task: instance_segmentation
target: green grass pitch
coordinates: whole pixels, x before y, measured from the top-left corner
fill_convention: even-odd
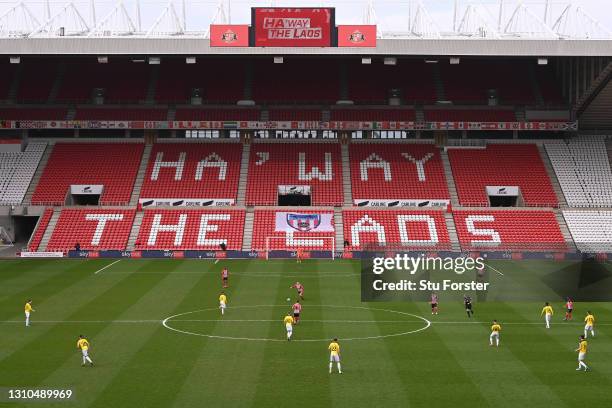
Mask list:
[[[576,303],[574,322],[563,323],[562,299],[542,299],[541,302],[475,302],[475,316],[470,322],[460,302],[441,299],[439,316],[432,316],[427,302],[360,303],[360,264],[357,261],[222,261],[217,264],[203,260],[0,260],[0,388],[68,388],[75,390],[75,401],[57,403],[0,402],[2,406],[73,406],[73,407],[609,407],[612,401],[612,303]],[[298,279],[305,285],[303,320],[294,330],[294,341],[287,343],[282,319],[296,293],[288,287]],[[582,333],[582,320],[588,307],[597,316],[596,337],[589,340],[588,362],[592,372],[576,372],[578,336]],[[340,339],[343,374],[328,374],[328,339],[337,336]],[[217,304],[221,286],[219,271],[224,264],[230,266],[229,302],[226,314],[222,319]],[[90,341],[95,368],[83,367],[76,345],[77,335],[84,334]],[[547,268],[547,262],[496,262],[498,270]],[[489,327],[495,317],[503,326],[500,349],[488,347]],[[551,300],[556,312],[551,330],[546,330],[539,313],[544,300]],[[35,311],[30,328],[23,327],[23,302],[32,297]]]

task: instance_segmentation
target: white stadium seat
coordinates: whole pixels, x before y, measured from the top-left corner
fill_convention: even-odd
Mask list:
[[[612,211],[587,211],[567,210],[562,212],[578,249],[585,252],[594,253],[603,253],[612,252]]]
[[[565,143],[546,144],[545,147],[569,207],[612,207],[612,173],[604,139],[600,137],[582,137],[576,139],[572,139]]]
[[[0,205],[12,205],[21,204],[44,152],[46,147],[46,142],[29,143],[24,152],[0,152]]]

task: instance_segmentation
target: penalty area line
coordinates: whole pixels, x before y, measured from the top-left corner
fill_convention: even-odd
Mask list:
[[[94,272],[94,275],[99,273],[108,268],[121,261],[121,259],[119,259],[109,264]]]
[[[497,273],[502,276],[505,276],[502,272],[489,264],[485,263],[485,265],[493,270]]]

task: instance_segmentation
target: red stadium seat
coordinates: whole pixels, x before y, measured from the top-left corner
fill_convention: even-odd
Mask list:
[[[476,110],[472,109],[468,110],[448,110],[444,109],[434,110],[425,110],[425,120],[432,122],[513,122],[517,120],[513,110],[490,110],[484,109]]]
[[[404,108],[400,109],[360,109],[335,109],[330,111],[331,120],[334,121],[415,121],[415,113],[413,109],[408,109]]]
[[[408,144],[352,143],[350,147],[350,157],[352,192],[354,199],[366,200],[371,199],[411,199],[422,200],[433,199],[446,200],[450,199],[439,149],[430,144]]]
[[[342,173],[340,150],[340,145],[336,143],[254,143],[251,148],[246,199],[248,205],[277,205],[278,185],[311,185],[312,205],[339,205],[343,204]]]
[[[54,147],[50,157],[31,200],[33,205],[64,205],[71,184],[99,184],[104,186],[103,192],[100,198],[100,204],[115,205],[128,204],[142,156],[144,145],[140,143],[57,143]]]
[[[67,108],[42,108],[24,107],[22,106],[17,108],[15,107],[0,108],[0,120],[66,120]]]
[[[145,210],[136,245],[136,249],[145,250],[218,250],[221,243],[225,243],[228,250],[242,250],[243,233],[245,214],[244,210],[228,209],[203,210],[187,209],[183,210],[175,209],[152,209]]]
[[[460,204],[466,206],[488,206],[489,202],[486,190],[486,186],[518,186],[526,206],[544,206],[557,207],[558,201],[550,180],[539,153],[537,146],[533,144],[490,144],[484,149],[449,149],[449,156]]]
[[[176,109],[175,121],[258,121],[260,113],[258,109],[248,108],[237,108],[221,109],[186,107]]]
[[[40,245],[40,243],[45,232],[49,222],[53,214],[53,208],[46,208],[40,218],[37,225],[36,229],[33,234],[30,240],[28,247],[28,251],[37,251]]]
[[[467,250],[514,250],[547,251],[566,250],[566,244],[556,219],[556,215],[551,211],[515,210],[500,210],[496,211],[476,210],[459,210],[453,212],[457,232],[462,249]]]
[[[253,228],[252,249],[260,251],[271,250],[296,250],[299,248],[306,250],[324,250],[329,251],[334,249],[333,240],[330,238],[335,238],[335,232],[331,231],[320,232],[306,231],[297,231],[289,233],[276,231],[276,214],[284,212],[302,214],[325,214],[331,217],[331,222],[333,226],[333,211],[329,210],[318,210],[299,208],[294,207],[290,209],[260,210],[255,210]]]
[[[390,249],[427,250],[448,250],[451,246],[443,212],[431,210],[386,210],[344,209],[343,214],[344,238],[349,244],[349,250],[365,250],[383,247]]]
[[[75,244],[79,243],[82,250],[124,250],[127,245],[135,214],[135,210],[129,209],[84,209],[64,208],[61,213],[50,240],[47,246],[48,251],[67,251],[75,248]]]
[[[156,143],[152,150],[140,195],[141,199],[171,198],[176,199],[198,198],[203,199],[236,199],[240,172],[242,145],[237,143]],[[180,163],[182,159],[182,172]]]
[[[269,121],[321,121],[322,114],[321,110],[309,109],[303,109],[298,108],[294,109],[269,109]]]
[[[138,107],[134,108],[130,107],[101,107],[97,108],[85,107],[81,107],[77,109],[75,117],[76,120],[98,120],[121,121],[131,120],[136,121],[140,120],[151,121],[163,121],[167,120],[167,110],[163,108],[142,108]]]

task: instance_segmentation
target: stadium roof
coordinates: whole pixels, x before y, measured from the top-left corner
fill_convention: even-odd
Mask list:
[[[377,48],[257,48],[253,47],[239,48],[209,47],[209,39],[185,36],[162,38],[114,37],[103,38],[73,37],[38,38],[0,38],[0,54],[15,56],[24,55],[123,55],[130,56],[149,55],[153,56],[168,55],[338,55],[422,56],[493,56],[538,57],[597,56],[612,56],[612,40],[569,40],[547,39],[379,39]]]

